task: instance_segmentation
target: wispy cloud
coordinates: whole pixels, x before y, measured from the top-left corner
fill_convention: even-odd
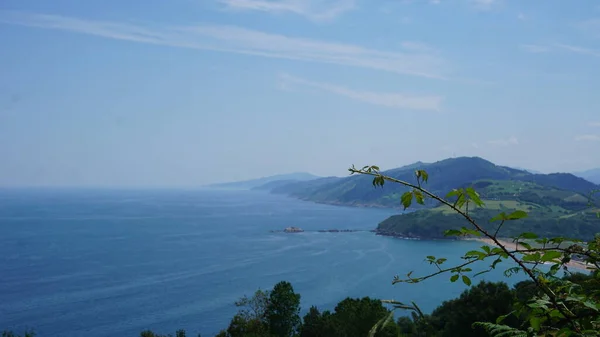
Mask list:
[[[499,146],[506,146],[513,145],[517,145],[519,144],[518,139],[514,136],[512,136],[506,139],[502,139],[492,140],[488,141],[488,144]]]
[[[566,44],[555,44],[556,47],[561,49],[575,53],[588,55],[598,57],[600,57],[600,51],[583,47],[570,45]]]
[[[499,0],[471,0],[471,2],[475,7],[476,8],[482,10],[489,10],[495,5],[499,3]]]
[[[116,22],[89,20],[61,16],[0,11],[0,23],[10,24],[75,32],[114,39],[185,48],[235,53],[274,58],[333,64],[379,70],[394,73],[433,78],[444,78],[446,66],[444,60],[438,56],[430,53],[407,50],[384,51],[355,45],[269,33],[235,26],[207,24],[191,26],[145,26]]]
[[[521,49],[527,52],[534,53],[542,53],[550,51],[550,47],[541,45],[529,44],[524,44],[520,46]]]
[[[600,127],[600,121],[595,121],[597,122],[592,122],[588,123],[589,126],[594,127]]]
[[[320,21],[331,20],[342,14],[355,8],[356,4],[356,0],[217,0],[229,9],[238,10],[251,10],[272,13],[292,13],[306,17],[312,20]]]
[[[318,89],[346,97],[355,100],[396,109],[422,110],[439,111],[441,103],[443,99],[441,96],[423,96],[398,93],[363,91],[357,90],[334,84],[312,81],[287,74],[281,74],[279,86],[288,90],[292,84],[307,86]]]
[[[597,135],[588,134],[584,135],[580,135],[575,137],[575,140],[578,141],[600,141],[600,135]]]
[[[527,44],[524,44],[519,47],[526,52],[535,53],[541,53],[560,50],[579,54],[588,55],[596,57],[600,57],[600,50],[597,50],[579,46],[570,45],[568,44],[557,43],[553,44],[545,45]]]
[[[526,20],[526,16],[521,12],[520,11],[517,15],[517,19],[518,19],[522,21]]]

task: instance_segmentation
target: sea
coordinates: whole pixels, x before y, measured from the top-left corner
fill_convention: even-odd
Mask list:
[[[472,241],[447,241],[407,240],[379,236],[370,231],[381,221],[401,210],[341,207],[314,203],[265,192],[203,189],[191,190],[22,189],[0,189],[0,331],[33,329],[39,337],[78,337],[137,336],[145,329],[174,334],[177,329],[184,329],[191,335],[213,336],[225,327],[237,310],[233,302],[245,295],[251,295],[258,289],[268,290],[279,281],[289,281],[301,296],[302,313],[313,305],[322,310],[332,310],[339,301],[347,297],[368,297],[413,302],[429,313],[443,301],[457,296],[468,287],[460,282],[451,283],[448,274],[416,284],[392,284],[393,275],[403,276],[412,270],[414,276],[436,271],[424,260],[427,255],[448,258],[446,264],[459,263],[461,254],[482,245]],[[518,275],[506,279],[500,269],[473,279],[474,284],[480,280],[505,281],[511,285],[524,278]],[[277,233],[290,225],[304,229],[303,233]],[[331,233],[317,230],[350,229],[360,231]]]

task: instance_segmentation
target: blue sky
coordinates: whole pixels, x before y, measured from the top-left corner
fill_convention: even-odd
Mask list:
[[[303,170],[320,175],[345,175],[350,165],[376,164],[386,169],[418,161],[434,161],[453,156],[481,156],[498,164],[522,167],[546,172],[582,170],[600,166],[600,3],[596,0],[567,1],[463,0],[134,0],[2,0],[0,10],[0,185],[87,186],[194,186],[217,181],[235,180]]]

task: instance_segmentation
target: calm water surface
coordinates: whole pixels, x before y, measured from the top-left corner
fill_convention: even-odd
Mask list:
[[[330,310],[342,298],[368,296],[418,302],[425,311],[430,311],[443,300],[453,298],[466,288],[463,284],[449,282],[446,278],[414,285],[406,284],[391,286],[392,276],[413,270],[425,272],[433,270],[423,260],[426,255],[445,256],[457,262],[460,253],[481,245],[473,242],[415,241],[381,237],[369,232],[339,233],[308,232],[295,234],[273,233],[268,232],[294,225],[307,230],[330,229],[372,229],[394,211],[327,206],[259,192],[201,190],[197,191],[8,190],[0,191],[0,329],[34,328],[38,335],[71,337],[136,336],[146,327],[170,334],[179,328],[210,337],[225,327],[236,310],[232,303],[244,294],[252,294],[257,288],[268,289],[281,280],[288,280],[302,296],[303,310],[313,305]],[[487,274],[487,279],[498,280],[503,277],[498,272]]]

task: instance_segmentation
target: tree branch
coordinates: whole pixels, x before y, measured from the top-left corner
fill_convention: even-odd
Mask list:
[[[549,297],[550,301],[553,305],[569,322],[576,332],[580,332],[579,328],[572,318],[574,315],[564,304],[560,305],[556,299],[556,295],[549,287],[542,283],[524,263],[512,253],[494,236],[489,233],[476,223],[474,219],[466,213],[449,202],[433,193],[417,185],[404,181],[383,175],[378,170],[374,171],[368,171],[351,168],[349,172],[379,177],[381,179],[400,184],[418,190],[435,200],[449,207],[467,220],[478,231],[487,237],[516,263],[519,265],[528,276],[536,285],[540,289]]]

